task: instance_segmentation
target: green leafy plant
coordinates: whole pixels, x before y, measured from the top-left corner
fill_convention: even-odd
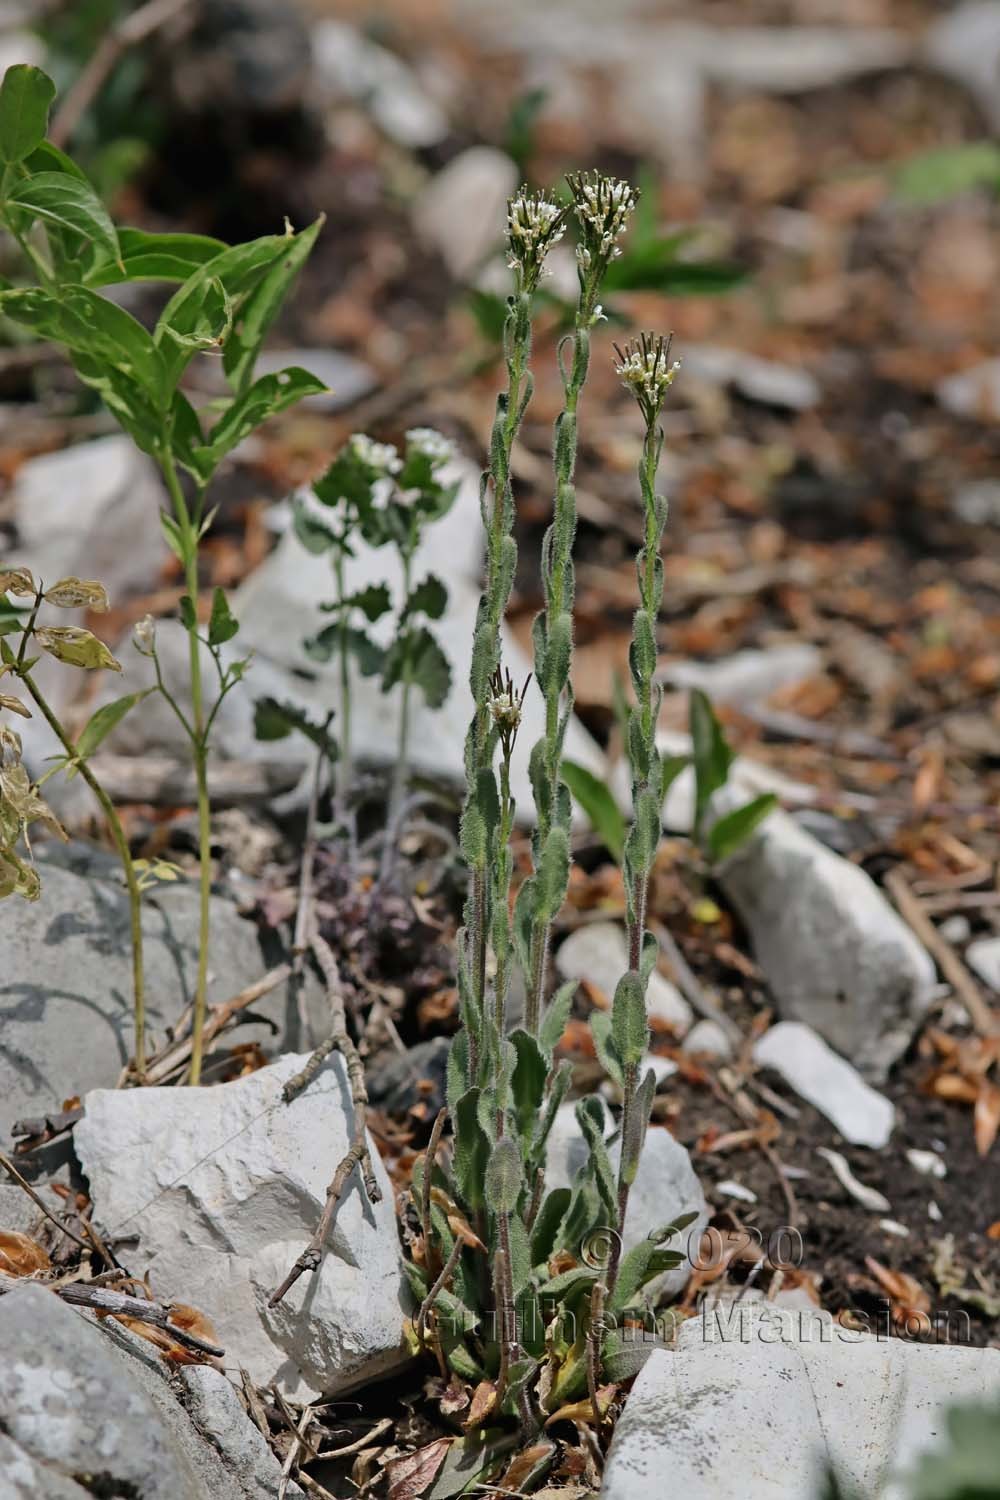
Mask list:
[[[988,188],[995,194],[1000,193],[1000,144],[989,140],[981,140],[933,149],[918,153],[904,162],[894,172],[893,185],[899,196],[915,204],[929,206],[982,187]]]
[[[200,945],[194,1003],[191,1082],[199,1081],[207,983],[211,866],[207,758],[214,711],[205,704],[197,605],[199,547],[214,518],[205,495],[222,460],[264,420],[325,387],[311,373],[295,367],[254,379],[254,365],[265,336],[320,230],[320,220],[298,235],[289,230],[230,248],[209,237],[116,229],[99,197],[75,162],[44,139],[55,85],[40,69],[19,64],[7,70],[0,88],[0,220],[16,241],[38,284],[0,289],[0,312],[39,336],[63,345],[81,381],[98,393],[125,431],[161,468],[171,504],[160,516],[166,540],[182,566],[187,592],[181,615],[189,640],[191,713],[186,718],[197,788],[200,868]],[[131,280],[180,283],[151,331],[100,292],[101,288]],[[203,417],[180,388],[189,363],[201,351],[220,355],[231,393]],[[239,628],[218,591],[213,600],[206,641],[218,667],[221,647]],[[220,696],[233,683],[220,678]]]
[[[570,1187],[545,1190],[546,1143],[570,1085],[571,1067],[554,1056],[576,992],[575,980],[548,997],[548,950],[551,925],[565,895],[570,871],[570,793],[563,776],[562,746],[572,702],[570,685],[577,410],[589,367],[591,332],[600,319],[599,291],[636,201],[629,185],[594,175],[571,178],[572,208],[581,232],[578,260],[580,294],[573,328],[558,348],[565,400],[554,434],[555,499],[541,558],[545,608],[534,627],[535,675],[544,702],[545,733],[529,754],[536,813],[531,872],[521,885],[511,916],[513,802],[510,774],[528,683],[517,687],[500,664],[499,634],[516,562],[510,453],[531,394],[531,304],[547,252],[564,231],[568,210],[543,195],[520,192],[508,208],[508,250],[515,281],[503,329],[507,384],[499,397],[480,502],[487,545],[486,579],[474,639],[470,682],[475,708],[466,743],[467,793],[460,840],[469,871],[469,895],[457,949],[461,1021],[448,1061],[447,1112],[454,1127],[450,1161],[441,1147],[445,1113],[438,1117],[426,1155],[415,1169],[405,1219],[408,1274],[420,1307],[412,1329],[415,1347],[433,1349],[444,1372],[475,1387],[464,1459],[481,1480],[497,1470],[511,1422],[530,1436],[546,1418],[582,1399],[589,1402],[599,1427],[608,1405],[598,1382],[625,1380],[638,1370],[656,1338],[630,1340],[625,1323],[651,1313],[650,1283],[684,1258],[666,1244],[690,1219],[683,1216],[622,1255],[620,1242],[627,1193],[644,1137],[656,1081],[652,1070],[638,1080],[647,1039],[644,993],[653,948],[642,942],[637,968],[622,978],[612,1012],[593,1021],[597,1053],[625,1096],[617,1173],[608,1146],[613,1129],[600,1098],[581,1099],[575,1112],[589,1155]],[[525,1022],[508,1029],[508,986],[515,959],[526,976]],[[621,838],[637,886],[657,847],[659,800],[656,796],[657,829],[640,852],[633,835]],[[653,558],[640,557],[644,609],[656,608],[645,582],[660,576]],[[586,1247],[609,1234],[617,1245],[613,1267]],[[664,509],[659,501],[647,544],[657,553]],[[642,687],[654,694],[643,660]],[[652,707],[637,722],[649,730]]]
[[[401,690],[400,722],[390,820],[405,787],[408,773],[411,697],[414,686],[421,690],[430,708],[441,707],[452,683],[449,663],[428,622],[439,620],[447,607],[447,588],[436,575],[413,580],[414,560],[427,526],[444,516],[454,503],[458,485],[443,481],[441,472],[453,455],[451,445],[433,429],[411,429],[402,457],[393,444],[377,443],[364,434],[355,434],[312,488],[317,505],[296,504],[293,521],[298,540],[314,555],[329,554],[335,582],[335,599],[322,607],[332,620],[304,645],[312,660],[326,662],[336,658],[339,672],[341,725],[337,806],[343,814],[353,772],[350,662],[353,657],[364,676],[379,676],[383,693]],[[394,546],[401,564],[402,586],[389,647],[380,645],[368,628],[394,609],[388,583],[370,584],[354,592],[347,590],[345,566],[359,537],[372,547]]]

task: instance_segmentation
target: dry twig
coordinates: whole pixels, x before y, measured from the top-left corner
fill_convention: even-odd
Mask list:
[[[93,1248],[93,1243],[82,1238],[60,1221],[49,1209],[35,1190],[24,1178],[5,1154],[0,1151],[0,1164],[49,1220],[66,1236],[88,1252]]]
[[[895,868],[886,875],[885,883],[899,912],[937,964],[942,974],[964,1006],[976,1031],[983,1036],[993,1036],[1000,1033],[1000,1022],[987,1004],[974,978],[952,947],[930,920],[919,897],[913,892],[901,869]]]
[[[224,1357],[224,1349],[171,1322],[169,1306],[112,1290],[95,1282],[71,1282],[50,1289],[65,1302],[110,1315],[125,1316],[161,1329],[177,1343],[200,1354],[220,1358]],[[25,1278],[9,1277],[0,1271],[0,1295],[27,1283]]]
[[[363,1061],[347,1029],[345,1005],[337,964],[333,952],[317,930],[313,919],[309,945],[324,975],[331,1014],[331,1034],[315,1051],[299,1074],[286,1083],[283,1092],[286,1104],[295,1098],[315,1076],[326,1057],[334,1050],[339,1051],[345,1060],[354,1110],[354,1129],[349,1149],[337,1167],[327,1191],[325,1206],[315,1233],[279,1287],[268,1300],[270,1308],[278,1305],[293,1285],[306,1271],[315,1272],[321,1263],[323,1251],[339,1200],[355,1167],[360,1167],[365,1192],[372,1205],[382,1200],[367,1142],[366,1112],[368,1100]]]
[[[209,1045],[238,1013],[288,980],[292,973],[292,965],[286,961],[269,971],[263,977],[226,1001],[212,1006],[202,1032],[203,1047],[207,1053]],[[145,1081],[147,1085],[162,1083],[175,1073],[181,1071],[191,1058],[192,1038],[188,1035],[171,1042],[162,1053],[152,1059],[146,1070]],[[190,1015],[186,1023],[190,1026]]]

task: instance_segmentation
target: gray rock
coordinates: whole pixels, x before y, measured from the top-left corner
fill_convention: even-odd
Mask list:
[[[936,386],[936,396],[941,405],[955,415],[991,424],[1000,414],[1000,358],[993,358],[943,378]],[[975,502],[971,517],[967,513],[962,519],[981,519],[985,492],[980,490]],[[993,513],[992,505],[987,513],[990,517]],[[988,8],[994,10],[992,3]]]
[[[4,960],[0,983],[0,1141],[5,1142],[14,1119],[58,1110],[66,1097],[113,1084],[133,1051],[131,955],[127,896],[118,881],[84,876],[41,862],[42,895],[35,904],[12,899],[0,904],[0,948]],[[150,892],[144,900],[143,923],[149,1045],[160,1042],[192,998],[197,966],[198,896],[191,882],[180,882]],[[213,897],[209,1002],[223,1001],[263,975],[265,966],[255,926],[239,916],[230,902]],[[254,1011],[277,1025],[279,1042],[296,1026],[294,1006],[283,988],[259,1002]],[[270,1040],[272,1032],[257,1025],[240,1029],[239,1040]],[[316,986],[306,991],[318,1027],[323,1007]]]
[[[717,1022],[707,1018],[697,1022],[686,1036],[684,1043],[684,1051],[693,1055],[704,1054],[721,1059],[731,1058],[733,1048],[730,1039],[722,1026]]]
[[[651,1127],[647,1132],[636,1178],[630,1193],[623,1243],[626,1252],[649,1234],[686,1212],[696,1212],[698,1217],[668,1248],[684,1251],[687,1257],[684,1263],[667,1272],[651,1285],[661,1295],[671,1297],[681,1293],[692,1272],[690,1250],[696,1248],[710,1216],[704,1193],[686,1149],[665,1128]],[[561,1105],[548,1142],[545,1188],[570,1187],[577,1172],[587,1161],[589,1149],[577,1123],[572,1103]],[[596,1236],[589,1252],[600,1254],[607,1252],[602,1236]],[[608,1149],[612,1164],[616,1169],[621,1155],[617,1142]]]
[[[312,33],[313,59],[319,87],[329,105],[348,98],[365,108],[383,132],[401,145],[412,148],[425,148],[440,143],[448,133],[447,120],[438,105],[428,94],[411,68],[400,58],[348,24],[323,18],[314,25]]]
[[[414,220],[418,234],[428,247],[438,252],[455,281],[468,280],[502,240],[507,201],[518,185],[518,168],[505,153],[488,146],[469,147],[450,162],[428,184],[415,205]]]
[[[965,956],[967,963],[985,984],[995,991],[1000,992],[1000,937],[978,939],[968,945]]]
[[[997,89],[997,75],[1000,64],[1000,12],[992,0],[968,0],[948,10],[928,29],[924,39],[924,56],[930,65],[959,82],[976,101],[992,129],[1000,128],[1000,101]]]
[[[714,385],[731,386],[747,399],[762,404],[796,411],[807,410],[819,404],[822,394],[817,380],[806,370],[766,359],[741,350],[712,345],[684,345],[683,360],[685,374]]]
[[[685,689],[699,688],[707,694],[714,704],[751,705],[764,703],[779,689],[794,685],[817,674],[822,668],[822,654],[812,645],[802,643],[775,647],[765,650],[745,650],[718,661],[703,663],[681,661],[669,664],[659,675],[663,681]]]
[[[719,870],[719,883],[749,929],[755,956],[765,974],[782,1018],[805,1022],[854,1063],[866,1078],[881,1080],[908,1045],[931,1002],[936,982],[934,967],[928,955],[867,874],[820,844],[785,814],[775,810]],[[718,800],[718,811],[729,810],[744,798],[729,787]]]
[[[342,1199],[319,1272],[301,1278],[275,1310],[266,1303],[310,1238],[323,1209],[331,1172],[348,1148],[354,1120],[345,1068],[338,1054],[330,1057],[308,1089],[288,1106],[281,1099],[282,1084],[305,1064],[305,1056],[288,1055],[272,1066],[226,1085],[197,1089],[98,1090],[86,1096],[86,1118],[76,1127],[75,1147],[91,1187],[97,1215],[111,1234],[126,1225],[141,1237],[129,1265],[137,1275],[148,1272],[157,1295],[194,1301],[211,1319],[231,1361],[247,1368],[259,1385],[277,1381],[290,1399],[337,1393],[404,1364],[403,1324],[407,1306],[400,1268],[393,1191],[373,1143],[370,1151],[383,1200],[370,1206],[355,1173]]]
[[[890,1101],[869,1086],[849,1063],[835,1054],[811,1028],[796,1022],[779,1022],[767,1031],[754,1045],[754,1058],[758,1066],[773,1068],[801,1096],[827,1117],[850,1143],[878,1149],[887,1144],[895,1122],[895,1111]]]
[[[681,1327],[676,1351],[654,1350],[634,1386],[615,1433],[601,1491],[602,1500],[635,1500],[636,1495],[683,1494],[687,1500],[713,1500],[732,1493],[735,1474],[742,1500],[812,1500],[821,1492],[824,1467],[833,1466],[845,1492],[896,1500],[909,1491],[899,1487],[898,1476],[923,1453],[941,1446],[945,1434],[944,1409],[959,1401],[995,1402],[1000,1394],[1000,1351],[914,1342],[888,1337],[845,1329],[817,1308],[779,1307],[746,1299],[736,1304],[707,1310]]]
[[[19,539],[16,562],[30,568],[48,584],[69,575],[100,579],[106,586],[113,605],[131,590],[148,588],[168,552],[157,520],[167,495],[152,461],[125,435],[113,435],[28,459],[18,471],[10,499]]]
[[[217,1451],[223,1467],[231,1477],[237,1493],[248,1500],[274,1500],[281,1477],[281,1468],[273,1452],[256,1426],[249,1418],[234,1387],[220,1370],[204,1365],[193,1365],[182,1368],[179,1373],[180,1399],[190,1419],[205,1441]],[[292,1481],[286,1492],[294,1497],[302,1494],[300,1487]]]
[[[179,1444],[152,1402],[102,1331],[41,1286],[23,1286],[0,1298],[0,1345],[4,1352],[4,1378],[0,1386],[0,1430],[19,1453],[18,1464],[35,1464],[47,1475],[40,1496],[76,1495],[66,1482],[78,1480],[84,1494],[135,1495],[144,1500],[205,1500],[221,1494]],[[237,1500],[236,1492],[230,1487],[223,1500]]]
[[[562,979],[586,979],[604,993],[608,1000],[612,1001],[618,982],[629,966],[626,935],[623,928],[614,922],[583,924],[567,937],[556,954],[556,967]],[[679,1036],[688,1031],[692,1018],[690,1006],[674,985],[655,969],[650,976],[647,992],[647,1012],[650,1019],[664,1022]]]
[[[958,519],[970,525],[983,526],[1000,526],[1000,481],[991,477],[965,483],[953,497],[952,508]]]

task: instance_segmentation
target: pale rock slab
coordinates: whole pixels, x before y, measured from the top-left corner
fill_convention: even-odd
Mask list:
[[[849,1063],[832,1051],[812,1029],[798,1022],[779,1022],[767,1031],[754,1045],[754,1058],[758,1066],[772,1068],[799,1094],[829,1119],[848,1142],[877,1149],[887,1144],[895,1123],[895,1110],[890,1101],[869,1086]]]
[[[866,872],[826,848],[783,812],[775,810],[718,870],[720,885],[748,928],[757,961],[764,972],[782,1018],[807,1023],[869,1079],[881,1080],[909,1044],[932,1000],[936,979],[933,962]],[[732,785],[716,798],[715,814],[731,810],[746,798]]]
[[[984,422],[993,422],[1000,413],[1000,357],[978,363],[969,368],[945,377],[937,384],[935,393],[940,404],[954,415]],[[977,505],[975,501],[970,514],[963,515],[962,519],[972,519],[978,509],[982,510],[982,489]]]
[[[403,1327],[408,1308],[401,1272],[392,1187],[372,1142],[372,1162],[383,1200],[369,1205],[356,1172],[344,1193],[319,1272],[302,1277],[277,1308],[268,1309],[267,1300],[309,1240],[321,1215],[332,1170],[348,1149],[354,1118],[346,1072],[340,1055],[332,1055],[307,1090],[287,1106],[281,1099],[282,1084],[305,1064],[306,1057],[288,1054],[274,1065],[227,1085],[195,1089],[98,1090],[87,1095],[85,1119],[76,1127],[75,1146],[102,1223],[112,1232],[126,1225],[141,1237],[129,1265],[139,1276],[148,1271],[157,1295],[190,1301],[209,1315],[232,1362],[245,1366],[260,1385],[276,1381],[292,1400],[337,1393],[405,1364]]]
[[[60,1110],[64,1098],[97,1087],[113,1087],[134,1048],[131,959],[128,900],[118,880],[77,874],[52,864],[39,862],[42,896],[34,903],[11,899],[0,904],[0,1148],[7,1149],[10,1126],[18,1118]],[[149,1047],[161,1043],[192,999],[196,980],[199,923],[197,890],[186,881],[148,892],[142,905]],[[254,925],[239,916],[231,902],[212,897],[208,1001],[223,1001],[263,975],[266,967]],[[284,988],[263,999],[255,1009],[275,1022],[281,1040],[296,1034],[295,1005]],[[316,985],[306,991],[317,1034],[321,1036],[325,1003]],[[271,1032],[256,1025],[243,1033],[243,1039],[273,1040]]]
[[[910,1491],[900,1476],[922,1454],[939,1447],[945,1434],[944,1409],[956,1402],[995,1402],[1000,1394],[1000,1351],[914,1342],[848,1331],[817,1308],[776,1307],[749,1300],[700,1315],[682,1325],[675,1350],[654,1350],[634,1386],[615,1433],[601,1491],[602,1500],[635,1500],[636,1495],[683,1494],[686,1500],[713,1500],[733,1492],[734,1474],[742,1500],[813,1500],[821,1491],[824,1472],[831,1465],[846,1491],[886,1500],[902,1500]]]
[[[748,649],[721,660],[706,663],[685,661],[671,662],[658,675],[659,679],[676,687],[702,689],[715,705],[726,704],[739,706],[765,703],[777,691],[804,681],[822,670],[822,655],[814,646],[806,643],[796,643],[763,650]]]
[[[804,369],[764,358],[738,349],[706,344],[684,344],[683,357],[684,374],[712,385],[731,387],[747,399],[765,405],[796,411],[808,410],[819,404],[822,398],[821,387],[813,375]]]
[[[469,279],[502,241],[508,200],[518,187],[518,169],[510,157],[495,148],[481,145],[469,147],[445,166],[426,186],[414,207],[414,222],[418,234],[427,246],[439,253],[453,278],[458,282]]]
[[[585,979],[602,991],[611,1002],[618,983],[628,968],[627,938],[623,928],[613,921],[581,925],[564,940],[556,955],[556,967],[562,979]],[[688,1003],[672,983],[654,969],[649,978],[646,997],[648,1018],[665,1022],[679,1035],[683,1035],[691,1025],[692,1013]]]
[[[926,62],[963,85],[979,106],[992,129],[1000,128],[1000,100],[997,89],[997,72],[1000,65],[1000,12],[992,0],[967,0],[948,10],[930,27],[924,38],[923,48]]]
[[[965,955],[966,961],[980,979],[995,991],[1000,992],[1000,937],[977,939],[968,945]]]
[[[666,1272],[650,1286],[661,1295],[671,1297],[681,1293],[692,1272],[691,1251],[696,1251],[710,1215],[702,1187],[685,1147],[665,1128],[650,1127],[647,1131],[636,1179],[631,1189],[623,1241],[626,1252],[651,1233],[685,1213],[695,1212],[698,1218],[669,1243],[668,1248],[685,1253],[685,1262]],[[576,1173],[587,1162],[589,1149],[576,1120],[574,1105],[568,1102],[560,1107],[549,1138],[546,1162],[546,1189],[571,1186]],[[587,1253],[602,1256],[609,1246],[599,1231]],[[608,1149],[612,1165],[616,1170],[621,1153],[617,1143]],[[568,1247],[575,1253],[582,1247]]]

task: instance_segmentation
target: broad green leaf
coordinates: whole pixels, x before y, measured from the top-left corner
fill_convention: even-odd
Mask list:
[[[25,64],[17,64],[7,69],[0,85],[0,157],[7,164],[23,161],[44,139],[47,130],[49,110],[56,91],[53,81],[39,68]]]
[[[658,1264],[656,1258],[664,1242],[694,1222],[698,1217],[697,1212],[689,1212],[678,1216],[674,1221],[660,1229],[652,1231],[623,1257],[614,1291],[608,1300],[607,1307],[609,1313],[620,1313],[632,1302],[644,1285],[664,1268]]]
[[[400,682],[408,681],[420,687],[430,709],[439,708],[446,700],[451,684],[451,669],[443,651],[428,629],[422,627],[396,638],[386,653],[382,690],[387,693]]]
[[[601,288],[606,293],[645,290],[658,291],[665,295],[714,294],[727,291],[741,284],[746,279],[747,271],[736,264],[681,258],[694,236],[692,230],[683,230],[673,235],[650,238],[642,242],[626,242],[621,256],[610,263]]]
[[[169,300],[154,329],[154,341],[164,352],[167,384],[171,392],[196,349],[198,340],[223,324],[222,310],[228,302],[230,320],[237,318],[242,303],[274,262],[287,248],[288,236],[269,236],[228,248],[196,268]]]
[[[119,259],[118,239],[112,220],[103,204],[90,185],[64,172],[42,172],[17,184],[8,195],[8,202],[32,219],[40,219],[45,223],[92,241],[114,261]]]
[[[539,1296],[562,1301],[572,1292],[579,1291],[581,1287],[590,1286],[597,1280],[597,1271],[584,1266],[576,1266],[556,1276],[539,1287]]]
[[[121,262],[110,261],[99,263],[86,277],[87,285],[100,287],[126,281],[184,282],[193,272],[227,249],[223,242],[208,236],[183,233],[150,233],[136,228],[124,228],[117,231]]]
[[[363,589],[347,596],[343,601],[343,608],[359,608],[371,624],[383,616],[391,607],[391,598],[388,586],[384,584],[370,584]]]
[[[67,346],[83,380],[96,385],[107,372],[114,372],[138,383],[146,397],[156,406],[162,391],[164,374],[162,358],[151,337],[137,320],[113,303],[82,286],[63,286],[57,297],[39,288],[0,290],[0,310],[41,336]]]
[[[708,698],[703,691],[696,689],[691,692],[689,711],[696,785],[695,810],[695,828],[699,827],[707,805],[714,793],[725,785],[734,757],[724,737],[721,727]]]
[[[318,662],[328,662],[343,648],[353,655],[363,676],[374,676],[382,671],[385,658],[385,651],[362,630],[354,627],[343,628],[338,622],[325,627],[314,636],[304,641],[303,648],[307,656]]]
[[[338,753],[337,743],[325,725],[313,721],[304,710],[293,704],[281,703],[273,698],[267,697],[255,701],[254,709],[254,727],[256,739],[265,742],[271,742],[283,739],[293,732],[299,732],[312,742],[331,761],[336,760]]]
[[[25,165],[32,174],[44,172],[60,172],[68,174],[81,182],[90,184],[86,174],[71,157],[47,140],[42,140],[25,160]]]
[[[401,616],[401,624],[417,613],[421,613],[429,619],[437,620],[443,616],[448,603],[448,591],[443,582],[434,575],[429,575],[413,588],[404,604]]]
[[[270,417],[282,412],[305,397],[323,392],[326,388],[318,378],[298,367],[291,367],[276,373],[260,377],[244,394],[234,399],[219,421],[212,429],[202,451],[205,461],[213,468],[234,447]]]
[[[75,745],[76,756],[80,759],[85,759],[94,753],[102,742],[136,705],[157,689],[150,688],[145,690],[124,696],[99,708],[92,716],[81,733]]]
[[[721,818],[712,827],[707,836],[708,852],[713,862],[721,862],[729,858],[746,840],[759,825],[778,805],[778,799],[772,794],[763,794]]]
[[[120,672],[122,667],[104,644],[88,630],[75,627],[45,627],[35,628],[34,638],[40,647],[61,662],[89,670],[108,668]]]
[[[213,646],[221,646],[234,637],[239,631],[239,622],[231,612],[223,590],[218,587],[214,590],[208,633],[209,644]]]
[[[588,818],[610,854],[617,863],[621,861],[624,850],[626,834],[626,822],[606,782],[578,763],[564,759],[561,763],[561,776],[577,803]]]
[[[243,305],[223,354],[223,366],[233,389],[239,396],[250,386],[254,365],[264,340],[295,278],[309,255],[325,220],[322,215],[302,233],[286,238],[284,252],[274,259]]]
[[[1000,192],[1000,145],[987,139],[934,149],[917,154],[899,168],[894,177],[895,190],[902,197],[922,205],[930,205],[984,186],[996,193]]]

